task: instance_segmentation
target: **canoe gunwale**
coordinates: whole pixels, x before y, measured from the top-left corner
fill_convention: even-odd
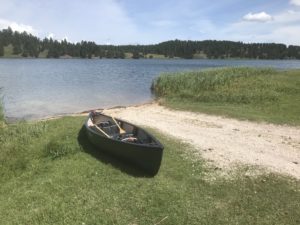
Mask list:
[[[137,128],[138,129],[146,133],[155,143],[156,144],[149,145],[151,144],[138,143],[130,142],[126,142],[116,139],[103,136],[99,134],[100,133],[96,131],[91,128],[88,124],[88,120],[91,119],[91,113],[89,113],[89,115],[85,123],[85,126],[88,131],[93,133],[99,137],[102,138],[109,139],[109,140],[117,142],[128,145],[132,145],[141,147],[146,148],[152,148],[162,149],[164,148],[162,144],[152,135],[148,132],[146,131],[142,128],[138,126],[124,120],[118,118],[114,118],[118,121],[123,122],[121,123],[126,123]],[[99,114],[107,117],[111,117],[110,116],[100,113]]]

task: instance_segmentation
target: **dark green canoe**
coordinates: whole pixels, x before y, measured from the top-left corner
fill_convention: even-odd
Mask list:
[[[161,163],[163,152],[163,145],[153,136],[141,128],[128,122],[118,119],[116,119],[98,112],[91,112],[85,124],[88,138],[91,142],[101,150],[114,156],[124,160],[142,169],[152,175],[157,174]]]

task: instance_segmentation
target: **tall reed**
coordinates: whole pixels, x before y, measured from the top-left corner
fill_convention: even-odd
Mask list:
[[[1,97],[0,100],[0,124],[4,122],[5,118],[4,113],[3,103]]]
[[[185,99],[202,102],[224,102],[240,104],[258,103],[267,101],[272,102],[278,99],[279,91],[278,93],[279,84],[270,77],[276,75],[277,71],[272,69],[265,68],[261,69],[253,68],[235,68],[230,68],[212,69],[199,71],[161,74],[157,79],[153,81],[152,88],[158,97],[175,98]]]

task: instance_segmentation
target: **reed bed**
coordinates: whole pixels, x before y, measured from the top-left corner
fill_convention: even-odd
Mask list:
[[[0,98],[0,127],[2,123],[3,124],[5,120],[4,111],[2,100]]]
[[[277,71],[270,69],[240,68],[223,68],[221,69],[213,69],[201,71],[187,72],[172,74],[169,73],[163,74],[154,81],[153,87],[156,94],[161,97],[173,97],[189,99],[196,101],[209,102],[226,102],[242,104],[257,103],[267,101],[271,102],[278,100],[279,95],[278,91],[279,83],[270,78],[275,75]]]
[[[300,70],[279,71],[274,69],[266,68],[256,68],[235,67],[231,68],[223,68],[198,71],[175,73],[166,73],[162,74],[152,82],[152,89],[158,98],[160,98],[162,103],[173,108],[203,112],[245,119],[266,121],[274,123],[285,123],[295,125],[300,125],[300,103]]]

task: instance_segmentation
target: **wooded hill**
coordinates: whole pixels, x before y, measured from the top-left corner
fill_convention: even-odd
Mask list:
[[[61,41],[45,38],[42,40],[26,32],[13,32],[11,28],[0,30],[0,57],[27,57],[54,58],[67,57],[90,58],[142,58],[173,58],[175,57],[188,59],[197,58],[219,59],[224,58],[264,59],[300,59],[300,46],[289,45],[272,43],[247,43],[228,41],[217,41],[213,40],[197,41],[189,41],[173,40],[151,45],[98,45],[94,42],[88,41],[82,41],[78,43],[70,43],[65,40]]]

